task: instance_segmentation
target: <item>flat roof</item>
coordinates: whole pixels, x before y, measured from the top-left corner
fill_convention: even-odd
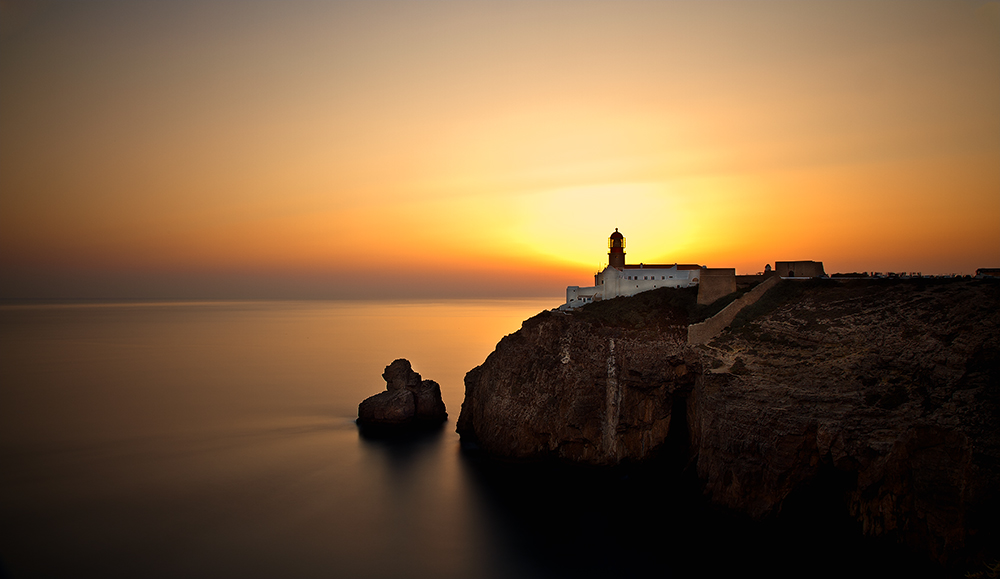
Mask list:
[[[702,266],[695,264],[627,264],[623,267],[626,269],[671,269],[676,267],[679,270],[689,270],[702,269]]]

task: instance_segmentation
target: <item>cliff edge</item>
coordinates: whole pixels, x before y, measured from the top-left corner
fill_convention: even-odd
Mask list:
[[[716,503],[759,518],[777,515],[807,489],[824,488],[821,500],[838,501],[869,535],[893,537],[943,563],[981,558],[996,544],[1000,467],[1000,283],[964,280],[849,281],[818,280],[781,282],[736,317],[729,329],[705,345],[686,344],[687,325],[698,320],[692,296],[670,289],[591,304],[574,313],[544,312],[524,322],[520,331],[504,338],[483,364],[469,372],[458,428],[464,442],[497,457],[607,465],[656,460],[668,439],[681,440],[707,496]]]
[[[692,303],[697,295],[689,290],[667,290],[592,304],[572,313],[545,311],[524,322],[520,330],[503,338],[484,363],[465,375],[466,393],[457,427],[464,442],[473,442],[491,455],[507,458],[532,459],[554,458],[595,465],[614,465],[623,461],[648,459],[663,443],[669,431],[674,398],[691,392],[700,369],[700,355],[686,346],[687,311],[670,299],[682,296]]]

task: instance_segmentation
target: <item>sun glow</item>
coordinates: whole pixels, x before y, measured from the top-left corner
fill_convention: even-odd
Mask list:
[[[172,272],[210,272],[239,286],[246,272],[328,287],[332,297],[348,285],[355,296],[378,291],[392,278],[417,280],[431,294],[435,285],[467,293],[560,295],[566,285],[585,282],[607,260],[606,238],[617,226],[627,237],[629,263],[695,263],[753,273],[776,260],[821,259],[829,271],[900,270],[964,274],[1000,262],[1000,109],[1000,16],[995,4],[922,3],[901,13],[895,5],[733,3],[721,9],[696,3],[552,3],[505,6],[445,2],[381,5],[358,3],[99,5],[53,2],[4,25],[0,42],[0,296],[74,294],[81,275],[168,279]],[[195,273],[185,280],[188,294],[201,295]],[[360,280],[349,285],[331,282],[348,271]]]

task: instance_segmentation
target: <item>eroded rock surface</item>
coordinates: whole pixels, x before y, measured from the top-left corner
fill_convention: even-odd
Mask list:
[[[520,331],[503,338],[484,364],[467,373],[465,398],[457,427],[464,441],[473,441],[490,454],[510,458],[556,458],[596,465],[610,465],[629,460],[644,460],[664,442],[669,431],[674,394],[682,395],[692,390],[699,365],[697,354],[685,347],[686,314],[668,304],[654,304],[650,311],[636,312],[631,316],[609,318],[592,314],[608,310],[613,304],[605,303],[587,313],[544,312],[524,322]]]
[[[410,362],[405,359],[397,359],[386,367],[382,375],[387,384],[387,390],[368,398],[360,403],[357,423],[363,428],[376,429],[402,429],[437,425],[446,420],[447,416],[439,385],[434,380],[422,380],[420,374],[412,370]]]
[[[652,459],[666,440],[673,414],[681,412],[691,458],[710,500],[759,518],[776,515],[803,490],[825,480],[823,500],[839,501],[868,534],[895,537],[942,563],[983,550],[996,539],[1000,469],[1000,283],[970,281],[783,282],[735,319],[732,328],[705,346],[688,347],[682,340],[687,321],[683,311],[630,297],[589,305],[574,313],[544,312],[524,323],[521,330],[504,338],[484,363],[466,375],[466,395],[457,427],[464,441],[476,442],[487,453],[508,458],[554,458],[599,466]]]
[[[841,478],[840,496],[869,535],[893,535],[944,562],[988,529],[995,533],[1000,475],[1000,284],[988,282],[918,281],[785,284],[721,336],[701,350],[707,366],[720,366],[701,380],[691,438],[698,454],[698,471],[714,501],[760,516],[775,512],[797,488],[823,474]]]

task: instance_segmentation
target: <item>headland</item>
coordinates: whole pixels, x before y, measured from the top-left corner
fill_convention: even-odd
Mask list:
[[[709,339],[691,343],[688,328],[719,314],[721,308],[741,299],[737,292],[712,304],[698,304],[698,288],[661,288],[625,298],[601,300],[567,311],[545,311],[524,322],[520,330],[502,339],[483,364],[469,372],[458,428],[463,440],[489,456],[517,460],[551,461],[602,467],[660,461],[667,447],[679,444],[688,469],[711,502],[760,520],[777,516],[805,489],[824,489],[812,499],[836,505],[868,534],[900,542],[936,565],[968,569],[996,555],[1000,478],[1000,284],[992,280],[943,279],[783,279],[779,276]]]

